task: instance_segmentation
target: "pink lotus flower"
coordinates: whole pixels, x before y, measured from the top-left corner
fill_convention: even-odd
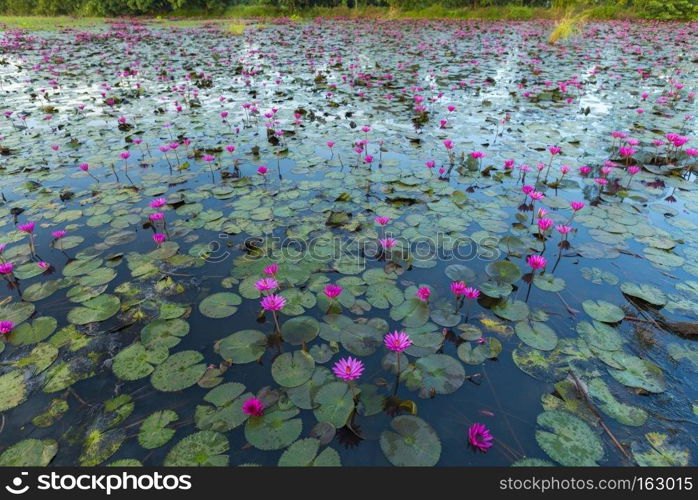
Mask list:
[[[278,271],[279,267],[279,265],[275,263],[273,263],[263,269],[264,274],[268,275],[269,276],[275,276]]]
[[[160,212],[156,212],[154,213],[153,213],[148,216],[149,220],[153,222],[160,221],[164,219],[164,213]]]
[[[468,299],[472,300],[476,299],[480,296],[480,292],[478,289],[471,287],[466,287],[463,291],[463,295]]]
[[[515,162],[513,159],[507,159],[506,161],[505,159],[504,165],[505,169],[509,170],[513,169]]]
[[[161,245],[166,239],[166,235],[161,233],[156,233],[152,235],[153,242],[154,241],[158,246]]]
[[[278,311],[282,309],[286,304],[286,300],[283,296],[279,295],[272,294],[265,297],[261,300],[261,305],[265,310],[272,311]]]
[[[268,171],[267,167],[265,166],[259,166],[257,170],[257,173],[260,175],[264,176]]]
[[[485,425],[479,423],[475,423],[468,429],[468,439],[470,444],[475,448],[485,453],[493,444],[492,441],[493,437]]]
[[[28,223],[18,225],[17,227],[19,231],[29,234],[33,233],[33,232],[35,228],[35,223],[33,222],[26,222]]]
[[[127,160],[131,156],[130,152],[126,151],[124,151],[120,153],[120,157],[125,160]]]
[[[529,195],[533,192],[535,191],[535,187],[530,185],[523,185],[522,188],[522,192],[527,195]]]
[[[452,140],[448,139],[447,139],[443,141],[443,144],[447,150],[452,150],[454,146]]]
[[[578,212],[579,211],[585,207],[585,202],[573,201],[569,203],[571,207],[574,212]]]
[[[52,237],[55,239],[60,239],[64,237],[67,233],[65,230],[59,230],[52,232]]]
[[[334,284],[329,284],[324,287],[324,293],[327,297],[331,299],[335,299],[337,297],[342,293],[343,289],[341,286]]]
[[[637,151],[633,148],[628,146],[624,146],[624,147],[619,148],[619,154],[624,157],[630,157]]]
[[[470,153],[470,157],[474,159],[480,159],[485,157],[485,153],[480,151],[474,151]]]
[[[260,417],[263,415],[265,407],[261,400],[254,397],[250,397],[243,402],[242,411],[247,415],[256,417]]]
[[[392,351],[398,353],[402,352],[412,345],[412,341],[407,333],[402,331],[395,331],[388,334],[384,337],[384,343],[387,348]]]
[[[386,237],[388,238],[379,239],[379,241],[383,249],[390,249],[394,247],[396,245],[397,241],[396,239],[390,237]]]
[[[464,281],[458,281],[456,282],[452,282],[450,285],[450,289],[454,295],[458,297],[463,296],[467,287]]]
[[[637,166],[632,166],[628,167],[628,173],[631,175],[635,175],[641,171],[641,168]]]
[[[78,167],[81,171],[87,172],[89,169],[89,164],[85,163],[80,163]]]
[[[332,149],[335,144],[333,141],[327,141],[326,146],[327,144],[328,148]]]
[[[536,191],[535,191],[531,193],[530,196],[532,200],[540,200],[545,197],[544,193]]]
[[[7,275],[12,274],[13,270],[13,263],[11,262],[3,262],[1,263],[0,264],[0,274],[3,275]]]
[[[553,220],[551,219],[546,218],[542,218],[537,221],[537,223],[538,227],[541,232],[547,231],[553,224]]]
[[[255,288],[260,291],[275,290],[278,286],[278,282],[273,278],[263,278],[255,283]]]
[[[37,266],[42,269],[45,270],[49,269],[51,266],[49,263],[44,261],[39,261],[41,262],[37,262]]]
[[[433,160],[429,160],[425,162],[426,167],[431,169],[435,167],[435,162]]]
[[[431,294],[431,290],[428,287],[424,286],[419,288],[415,294],[416,297],[420,300],[424,302],[427,302]]]
[[[542,269],[546,266],[547,262],[546,258],[540,255],[532,255],[527,258],[527,263],[533,270],[537,270]]]
[[[10,321],[0,321],[0,333],[1,335],[5,335],[10,334],[14,327],[14,323]]]
[[[206,162],[212,162],[216,159],[215,158],[213,155],[205,154],[202,157],[202,159]]]
[[[340,359],[333,367],[333,373],[342,380],[349,381],[359,378],[364,370],[364,363],[358,359],[350,357]]]
[[[550,154],[554,156],[555,155],[560,154],[561,150],[561,148],[557,146],[552,146],[548,148],[548,150],[550,153]]]
[[[167,204],[167,200],[164,198],[156,198],[149,203],[150,208],[161,208]]]
[[[226,148],[226,149],[229,153],[233,153],[235,150],[236,149],[235,146],[231,145],[227,145]]]
[[[374,219],[375,223],[381,226],[384,226],[388,224],[391,220],[389,217],[379,216]]]
[[[587,166],[582,166],[578,169],[581,175],[584,176],[588,175],[591,171],[591,167]]]

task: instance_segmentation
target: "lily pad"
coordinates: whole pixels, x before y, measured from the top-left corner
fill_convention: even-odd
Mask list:
[[[199,310],[204,316],[216,319],[225,318],[231,316],[237,312],[239,306],[242,302],[242,298],[237,294],[229,292],[219,292],[211,295],[205,298],[199,305]]]
[[[200,431],[193,434],[188,435],[177,443],[169,452],[165,458],[163,465],[167,467],[172,467],[211,466],[222,467],[227,466],[229,462],[229,458],[227,454],[230,445],[225,435],[214,431]]]
[[[272,376],[279,385],[286,387],[296,387],[303,384],[310,379],[315,368],[315,363],[312,357],[306,351],[299,350],[299,351],[283,353],[274,360],[271,369]]]
[[[604,455],[603,443],[596,433],[582,420],[569,413],[561,411],[547,411],[537,416],[537,423],[542,429],[537,430],[535,434],[539,446],[554,460],[564,466],[596,466]]]
[[[295,409],[290,410],[277,410],[266,413],[262,416],[248,419],[245,428],[245,438],[254,446],[260,450],[275,450],[282,449],[288,446],[298,438],[302,432],[303,424],[301,418],[292,418],[298,415],[299,411]]]
[[[165,445],[174,435],[177,430],[166,427],[179,419],[178,415],[172,410],[161,410],[150,414],[143,422],[140,427],[138,435],[138,441],[141,446],[146,449],[154,449]]]
[[[313,340],[318,334],[320,330],[320,324],[315,318],[308,316],[297,316],[286,321],[281,327],[281,333],[284,340],[285,341],[292,345],[299,345],[307,343]]]
[[[115,315],[119,311],[120,305],[120,299],[114,295],[104,294],[84,302],[81,307],[77,307],[69,311],[67,318],[69,322],[78,325],[84,325],[90,323],[103,321]]]
[[[0,456],[0,466],[7,467],[45,467],[52,461],[58,450],[58,446],[57,442],[51,439],[25,439],[7,448]]]
[[[600,300],[596,301],[588,299],[582,302],[582,306],[585,312],[594,319],[602,322],[611,323],[615,323],[621,321],[625,316],[624,311],[619,307],[606,301]]]
[[[557,346],[558,338],[554,330],[544,323],[535,321],[530,322],[524,321],[516,323],[515,331],[518,337],[526,344],[533,348],[545,351],[551,351]]]
[[[432,393],[439,394],[449,394],[457,390],[465,382],[465,371],[461,363],[450,356],[442,354],[431,354],[417,360],[412,368],[405,375],[405,381],[409,389],[414,390],[419,390],[419,396],[423,398],[431,397]]]
[[[423,467],[432,467],[438,463],[441,453],[441,443],[436,433],[430,425],[419,417],[406,415],[397,417],[390,423],[392,430],[383,431],[380,438],[381,449],[388,460],[392,465],[400,467],[410,466]]]
[[[223,339],[216,343],[216,351],[220,354],[222,358],[236,364],[240,364],[249,363],[257,360],[264,354],[268,340],[266,336],[263,332],[256,330],[242,330],[231,335]]]
[[[660,367],[649,361],[621,352],[614,354],[614,359],[622,365],[624,370],[608,368],[609,372],[614,379],[623,384],[630,387],[640,388],[652,393],[660,393],[666,391],[666,382],[663,372]]]
[[[632,297],[638,298],[650,304],[657,306],[664,306],[667,302],[667,296],[658,288],[648,284],[639,284],[628,282],[622,283],[620,288],[623,293]]]
[[[319,389],[313,398],[315,403],[319,406],[314,410],[314,414],[318,422],[329,422],[337,428],[344,427],[354,408],[354,400],[350,388],[347,383],[341,382],[330,382]]]
[[[206,370],[206,364],[200,363],[203,359],[203,355],[197,351],[189,350],[191,351],[184,351],[174,354],[161,364],[156,367],[151,377],[151,384],[157,389],[164,392],[172,392],[182,390],[197,383],[199,379],[203,376]]]

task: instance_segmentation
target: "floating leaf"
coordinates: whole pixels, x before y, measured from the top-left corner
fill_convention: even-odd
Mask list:
[[[219,341],[216,345],[216,351],[220,354],[223,359],[230,361],[236,364],[242,364],[252,362],[258,360],[263,354],[266,348],[267,342],[267,337],[263,332],[256,330],[242,330],[231,335]]]
[[[617,369],[607,368],[612,377],[621,383],[630,387],[640,388],[652,393],[660,393],[666,391],[666,384],[663,372],[660,367],[649,361],[622,352],[618,352],[613,356],[625,369]]]
[[[52,317],[38,317],[30,323],[28,322],[23,323],[16,327],[6,338],[14,345],[26,345],[36,343],[46,339],[54,332],[57,326],[57,320]]]
[[[178,442],[169,452],[165,458],[163,465],[167,467],[172,467],[211,466],[222,467],[227,466],[229,462],[229,458],[226,453],[229,449],[229,442],[225,435],[214,431],[200,431],[189,435]]]
[[[293,418],[300,412],[294,409],[292,410],[277,410],[266,413],[260,417],[249,418],[245,426],[245,437],[252,445],[261,450],[276,450],[285,448],[297,439],[301,434],[303,425],[301,418]]]
[[[507,260],[502,260],[489,263],[486,268],[487,275],[495,281],[500,283],[509,284],[515,283],[521,278],[522,274],[521,269],[514,262]],[[471,280],[475,277],[473,276]]]
[[[430,397],[432,392],[439,394],[448,394],[454,392],[462,385],[465,380],[465,372],[463,366],[456,360],[450,356],[442,354],[431,354],[417,360],[411,370],[406,372],[405,379],[407,386],[412,390],[419,390],[419,396],[423,398]]]
[[[596,466],[604,455],[603,443],[594,431],[582,420],[569,413],[561,411],[547,411],[537,416],[537,423],[542,429],[536,431],[535,436],[540,447],[554,460],[564,466]]]
[[[141,446],[146,449],[154,449],[165,445],[174,435],[176,431],[167,426],[179,419],[177,414],[171,410],[157,411],[151,414],[144,420],[140,427],[138,435],[138,441]]]
[[[305,351],[299,350],[299,351],[283,353],[274,360],[271,369],[272,376],[276,382],[285,387],[296,387],[304,383],[310,379],[313,373],[315,367],[315,363],[312,357]]]
[[[197,427],[203,430],[212,430],[220,432],[226,432],[235,428],[241,425],[247,420],[247,416],[242,410],[243,403],[249,397],[253,395],[249,393],[243,395],[245,388],[243,384],[233,382],[220,385],[209,392],[204,398],[204,400],[214,405],[199,405],[196,407],[195,420]]]
[[[650,304],[657,306],[664,306],[667,302],[667,297],[660,289],[648,284],[639,284],[627,282],[623,282],[620,287],[622,292],[627,295],[638,298]]]
[[[690,455],[688,449],[677,444],[671,444],[667,435],[662,433],[654,432],[650,432],[645,435],[649,446],[643,442],[632,442],[631,449],[634,458],[640,466],[655,467],[688,467]]]
[[[113,295],[104,294],[87,301],[80,307],[77,307],[69,311],[67,318],[69,322],[78,325],[84,325],[90,323],[103,321],[113,316],[119,311],[120,305],[119,298]]]
[[[163,346],[155,346],[147,348],[140,343],[136,342],[117,353],[112,364],[112,369],[115,375],[120,379],[129,381],[141,379],[151,374],[154,370],[154,366],[163,362],[168,356],[167,348]]]
[[[318,454],[320,443],[317,439],[309,438],[296,441],[281,455],[278,464],[279,466],[290,467],[325,466],[341,466],[340,458],[337,452],[331,448],[326,448],[322,453]]]
[[[239,295],[229,292],[219,292],[211,295],[205,298],[199,305],[199,311],[206,317],[217,319],[228,317],[236,313],[240,304],[243,302]]]
[[[525,302],[517,300],[503,300],[492,306],[492,311],[499,317],[512,321],[520,321],[526,319],[529,315],[529,308]]]
[[[599,378],[593,378],[587,385],[589,393],[601,411],[607,415],[613,418],[622,424],[632,426],[641,426],[647,421],[648,415],[646,411],[637,407],[628,405],[618,401],[613,395],[604,381]]]
[[[24,371],[20,370],[14,370],[0,376],[0,413],[13,408],[24,402],[27,396],[27,389],[25,379]]]
[[[436,433],[430,425],[419,417],[411,416],[398,416],[390,424],[394,431],[387,430],[382,433],[380,439],[380,445],[383,452],[390,463],[399,467],[410,466],[429,467],[434,466],[438,463],[441,453],[441,443]]]
[[[622,345],[622,339],[616,329],[604,323],[594,320],[593,324],[583,321],[577,324],[576,328],[581,337],[591,346],[607,351],[615,351],[621,349]]]
[[[161,391],[168,392],[179,391],[196,384],[206,371],[206,365],[199,362],[203,360],[203,355],[197,351],[189,351],[184,351],[174,354],[161,364],[156,367],[151,377],[151,382],[154,387]]]
[[[53,439],[25,439],[7,448],[0,456],[0,466],[7,467],[44,467],[48,465],[57,453],[58,449],[58,444]]]
[[[313,340],[318,334],[320,330],[320,324],[315,318],[308,316],[298,316],[288,320],[281,326],[281,333],[284,340],[292,345],[299,345],[307,343]]]
[[[625,316],[624,311],[619,307],[611,303],[601,300],[596,301],[588,299],[582,302],[582,306],[585,312],[594,319],[602,322],[611,323],[615,323],[621,321]]]
[[[319,389],[312,400],[320,406],[314,409],[314,415],[319,422],[329,422],[337,428],[343,428],[354,409],[354,402],[351,390],[347,383],[341,382],[330,382]]]
[[[531,322],[524,321],[516,323],[515,331],[518,337],[526,344],[533,348],[545,351],[553,350],[557,346],[558,338],[554,330],[553,330],[544,323],[535,321]]]

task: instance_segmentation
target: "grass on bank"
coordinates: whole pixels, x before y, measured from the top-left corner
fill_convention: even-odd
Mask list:
[[[19,28],[29,30],[53,30],[72,27],[87,27],[99,25],[104,23],[104,19],[100,18],[90,17],[56,16],[57,17],[41,16],[0,16],[0,26],[5,25],[12,28]]]

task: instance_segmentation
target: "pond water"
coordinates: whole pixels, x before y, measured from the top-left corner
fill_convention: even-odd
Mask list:
[[[2,31],[0,61],[0,157],[2,292],[0,321],[5,321],[0,366],[0,464],[5,465],[555,465],[695,465],[698,402],[695,324],[698,314],[698,186],[695,175],[696,25],[613,22],[586,24],[583,35],[548,46],[549,22],[319,20],[300,24],[282,21],[249,25],[242,36],[228,34],[221,23],[183,29],[138,23],[48,32]],[[349,356],[364,363],[359,378],[346,382],[331,373],[336,362]],[[384,344],[385,334],[406,331],[411,343],[398,359]],[[494,440],[479,450],[468,436],[473,423],[484,424]],[[277,289],[259,291],[255,285],[274,262]],[[286,299],[278,313],[262,309],[260,299],[273,293]],[[253,396],[265,406],[259,417],[242,410]],[[330,300],[327,284],[340,285],[342,294]]]

